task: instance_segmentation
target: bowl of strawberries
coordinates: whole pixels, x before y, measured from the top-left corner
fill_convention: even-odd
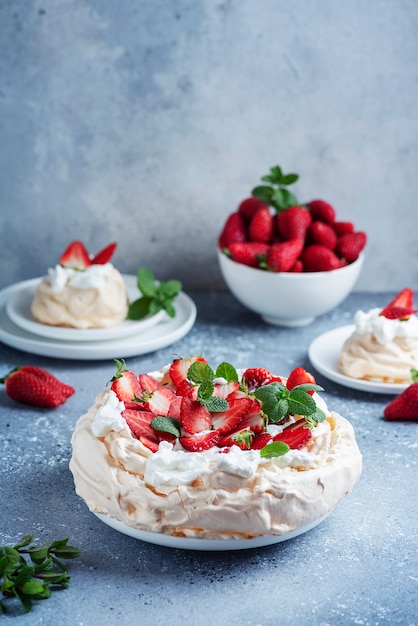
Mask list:
[[[243,305],[262,316],[267,323],[283,326],[301,326],[309,324],[318,316],[324,314],[339,305],[351,292],[360,274],[364,259],[364,251],[367,241],[366,233],[355,228],[353,221],[338,221],[335,209],[328,201],[317,199],[301,204],[288,188],[300,178],[296,173],[284,174],[279,165],[271,168],[269,174],[262,177],[263,184],[253,188],[251,196],[243,200],[235,211],[228,216],[218,240],[218,259],[223,278],[230,291]]]

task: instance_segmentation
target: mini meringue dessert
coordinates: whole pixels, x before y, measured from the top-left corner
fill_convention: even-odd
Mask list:
[[[412,370],[418,368],[418,317],[414,314],[418,312],[413,307],[413,293],[411,289],[405,288],[399,292],[393,300],[384,308],[374,308],[366,312],[358,311],[354,316],[355,330],[344,344],[339,357],[339,363],[340,371],[349,377],[377,382],[401,384],[412,382]]]
[[[31,313],[36,321],[47,325],[82,329],[105,328],[117,325],[126,319],[128,311],[128,296],[124,281],[120,273],[110,262],[116,247],[115,243],[110,244],[95,256],[91,257],[82,243],[74,240],[62,254],[57,265],[49,269],[47,275],[43,277],[37,288],[31,307]]]
[[[223,540],[248,539],[283,535],[320,521],[351,491],[361,474],[362,459],[351,424],[344,417],[328,409],[312,376],[301,367],[294,369],[287,379],[276,376],[263,367],[238,370],[224,361],[214,371],[204,357],[178,358],[159,371],[137,375],[122,361],[117,361],[117,372],[109,386],[99,392],[92,407],[78,419],[73,435],[70,465],[77,493],[94,513],[110,518],[135,529],[179,537]]]

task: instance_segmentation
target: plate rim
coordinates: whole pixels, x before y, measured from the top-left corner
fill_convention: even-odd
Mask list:
[[[161,310],[153,316],[148,317],[143,320],[136,321],[130,320],[125,320],[119,324],[107,328],[81,329],[65,327],[50,326],[24,316],[15,308],[13,308],[13,302],[19,297],[25,297],[25,291],[28,298],[30,293],[34,293],[37,285],[42,281],[43,277],[40,277],[21,282],[13,285],[16,289],[12,297],[10,297],[6,304],[6,313],[13,323],[29,333],[50,339],[55,339],[61,341],[103,341],[117,339],[145,331],[161,321],[165,315],[165,311]],[[127,288],[138,291],[135,285],[130,284],[133,276],[121,274]],[[129,323],[129,327],[125,325]]]
[[[0,341],[11,347],[34,354],[54,358],[65,359],[88,360],[92,361],[143,355],[168,346],[184,337],[194,325],[197,315],[196,303],[185,293],[181,290],[173,304],[177,315],[173,318],[167,316],[159,323],[150,328],[146,334],[129,335],[118,340],[84,342],[61,342],[41,337],[21,329],[10,320],[5,311],[7,299],[17,289],[15,284],[0,290],[0,321],[5,323],[0,323]]]
[[[333,337],[332,350],[332,355],[338,363],[338,355],[342,348],[344,342],[355,329],[354,323],[328,330],[317,337],[312,341],[308,349],[308,356],[311,363],[316,370],[330,380],[346,387],[361,391],[375,393],[394,395],[398,394],[408,387],[410,383],[388,383],[368,381],[349,377],[324,362],[318,354],[323,344]]]
[[[132,527],[108,515],[94,511],[92,511],[97,518],[112,529],[133,538],[155,545],[176,549],[203,551],[232,551],[265,547],[273,545],[290,540],[308,532],[313,529],[324,521],[332,511],[327,512],[326,514],[315,520],[281,535],[264,535],[255,537],[251,539],[212,539],[189,537],[179,537],[164,533],[157,533],[150,531],[143,530]]]

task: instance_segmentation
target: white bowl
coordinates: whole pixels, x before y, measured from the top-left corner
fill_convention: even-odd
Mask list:
[[[231,292],[244,306],[257,313],[268,323],[281,326],[293,327],[308,325],[318,316],[330,311],[341,303],[350,293],[360,273],[365,258],[362,252],[356,261],[342,268],[330,271],[298,273],[280,272],[271,272],[237,263],[228,257],[218,249],[218,256],[221,272],[226,283]]]

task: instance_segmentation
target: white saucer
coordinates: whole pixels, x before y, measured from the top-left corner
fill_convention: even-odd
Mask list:
[[[142,332],[156,324],[166,315],[165,311],[161,311],[156,314],[138,321],[126,320],[119,324],[108,328],[82,329],[57,327],[39,323],[33,317],[31,311],[31,305],[38,285],[42,279],[37,278],[14,285],[17,289],[14,296],[9,299],[6,306],[6,312],[12,321],[21,328],[39,336],[60,340],[77,341],[98,341],[116,339]],[[136,286],[136,278],[131,276],[123,276],[127,289],[130,302],[136,299],[141,295]]]
[[[409,383],[400,384],[377,382],[357,379],[346,376],[339,371],[338,362],[338,358],[344,343],[349,336],[354,332],[354,324],[334,329],[323,334],[316,338],[311,344],[308,351],[309,358],[313,366],[322,374],[329,379],[347,387],[363,391],[386,394],[398,394],[411,384]]]
[[[93,360],[121,358],[146,354],[170,345],[185,336],[191,330],[196,318],[196,307],[192,299],[183,292],[178,295],[174,302],[176,313],[174,318],[164,315],[161,321],[143,332],[116,339],[97,341],[60,341],[56,339],[48,338],[31,333],[15,324],[8,315],[6,310],[8,301],[14,297],[21,287],[21,282],[0,291],[0,341],[14,348],[38,355],[64,359]],[[130,276],[129,280],[136,281],[136,276]]]
[[[129,536],[152,544],[171,548],[204,551],[229,551],[256,548],[272,545],[289,540],[309,531],[318,525],[326,518],[328,514],[309,524],[300,527],[282,535],[271,535],[256,537],[252,539],[224,539],[226,540],[191,538],[174,536],[167,534],[157,533],[136,529],[110,517],[99,513],[94,513],[100,520],[115,530]]]

